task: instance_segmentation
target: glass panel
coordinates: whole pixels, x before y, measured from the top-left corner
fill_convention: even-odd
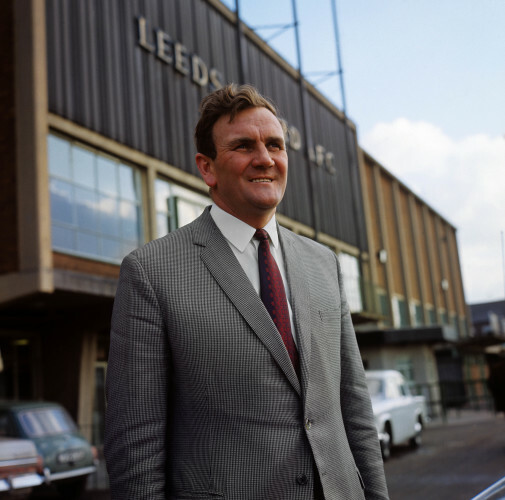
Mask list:
[[[76,183],[93,189],[96,187],[94,161],[94,154],[89,151],[75,145],[72,150],[73,170],[73,178]]]
[[[109,159],[102,157],[98,157],[97,161],[98,179],[98,190],[104,193],[116,196],[118,195],[117,176],[117,171],[115,162]]]
[[[121,227],[122,229],[121,234],[123,238],[132,241],[138,241],[138,220],[137,207],[135,204],[125,201],[120,201],[120,209],[119,211],[121,219]]]
[[[49,135],[48,140],[50,171],[52,175],[50,183],[53,241],[53,248],[83,253],[90,256],[105,257],[109,260],[120,261],[124,255],[140,245],[142,236],[141,202],[139,189],[140,175],[138,171],[107,156],[57,137]],[[67,165],[66,171],[61,165]],[[68,180],[61,180],[65,175]]]
[[[73,190],[72,185],[66,182],[55,179],[50,180],[51,206],[51,216],[54,221],[58,221],[66,223],[73,223],[72,196]]]
[[[181,227],[191,222],[197,218],[204,210],[206,206],[199,205],[183,199],[177,199],[177,211],[178,227]]]
[[[18,417],[22,427],[27,436],[31,438],[64,433],[69,432],[73,432],[77,429],[69,416],[61,409],[54,408],[46,408],[38,410],[30,410],[21,412]]]
[[[95,236],[87,233],[77,232],[77,250],[80,252],[91,255],[100,255],[98,245],[98,238]]]
[[[79,228],[87,229],[93,231],[97,231],[98,220],[97,215],[98,204],[96,200],[97,196],[95,192],[86,189],[76,188],[75,191],[76,217]]]
[[[431,326],[432,325],[436,324],[436,316],[435,312],[433,308],[430,308],[428,311],[428,313]]]
[[[168,208],[168,200],[170,197],[170,184],[167,182],[156,178],[155,185],[155,196],[156,212],[167,212]]]
[[[133,169],[125,165],[120,165],[119,168],[120,194],[121,198],[133,201],[137,200],[135,185],[134,173]]]
[[[54,248],[58,249],[75,250],[74,231],[70,229],[55,225],[52,225],[52,244]]]
[[[107,196],[99,195],[99,202],[100,232],[110,236],[120,236],[121,220],[119,215],[118,202],[115,198]]]
[[[51,174],[60,177],[70,180],[71,176],[70,144],[66,141],[55,136],[49,136],[48,144],[48,148],[49,170]]]
[[[123,246],[120,240],[116,240],[107,238],[102,238],[102,256],[112,259],[119,260],[123,258],[125,254],[123,254]]]
[[[359,262],[357,258],[351,255],[342,252],[338,257],[341,264],[346,294],[351,311],[352,312],[357,312],[363,310],[360,282]]]
[[[162,213],[158,213],[157,216],[157,236],[160,237],[166,235],[169,231],[169,227],[167,215],[166,215]]]

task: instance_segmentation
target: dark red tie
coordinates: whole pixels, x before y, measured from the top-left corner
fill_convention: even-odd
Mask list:
[[[268,237],[268,233],[263,229],[258,229],[253,237],[259,240],[258,258],[260,281],[260,292],[261,298],[265,306],[272,318],[283,340],[297,374],[299,375],[299,362],[298,353],[293,338],[288,307],[285,290],[280,272],[275,260],[270,251]]]

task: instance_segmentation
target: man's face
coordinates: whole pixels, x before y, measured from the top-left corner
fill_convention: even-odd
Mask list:
[[[277,206],[282,199],[286,187],[288,163],[283,131],[280,122],[267,108],[259,107],[245,109],[237,114],[230,124],[229,115],[223,116],[213,126],[213,135],[216,152],[215,160],[198,153],[196,159],[200,171],[207,185],[211,187],[213,200],[221,208],[254,227],[262,227],[273,215]]]

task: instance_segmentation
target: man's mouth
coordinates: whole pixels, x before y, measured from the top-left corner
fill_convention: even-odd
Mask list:
[[[272,179],[264,178],[261,178],[257,179],[252,179],[251,182],[256,183],[267,183],[272,182]]]

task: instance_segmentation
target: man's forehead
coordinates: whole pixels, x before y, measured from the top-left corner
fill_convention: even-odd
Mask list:
[[[238,135],[250,133],[266,133],[270,136],[284,136],[283,128],[279,118],[266,108],[260,107],[248,108],[239,112],[230,120],[230,115],[224,115],[216,122],[213,132],[223,132],[227,134]]]

